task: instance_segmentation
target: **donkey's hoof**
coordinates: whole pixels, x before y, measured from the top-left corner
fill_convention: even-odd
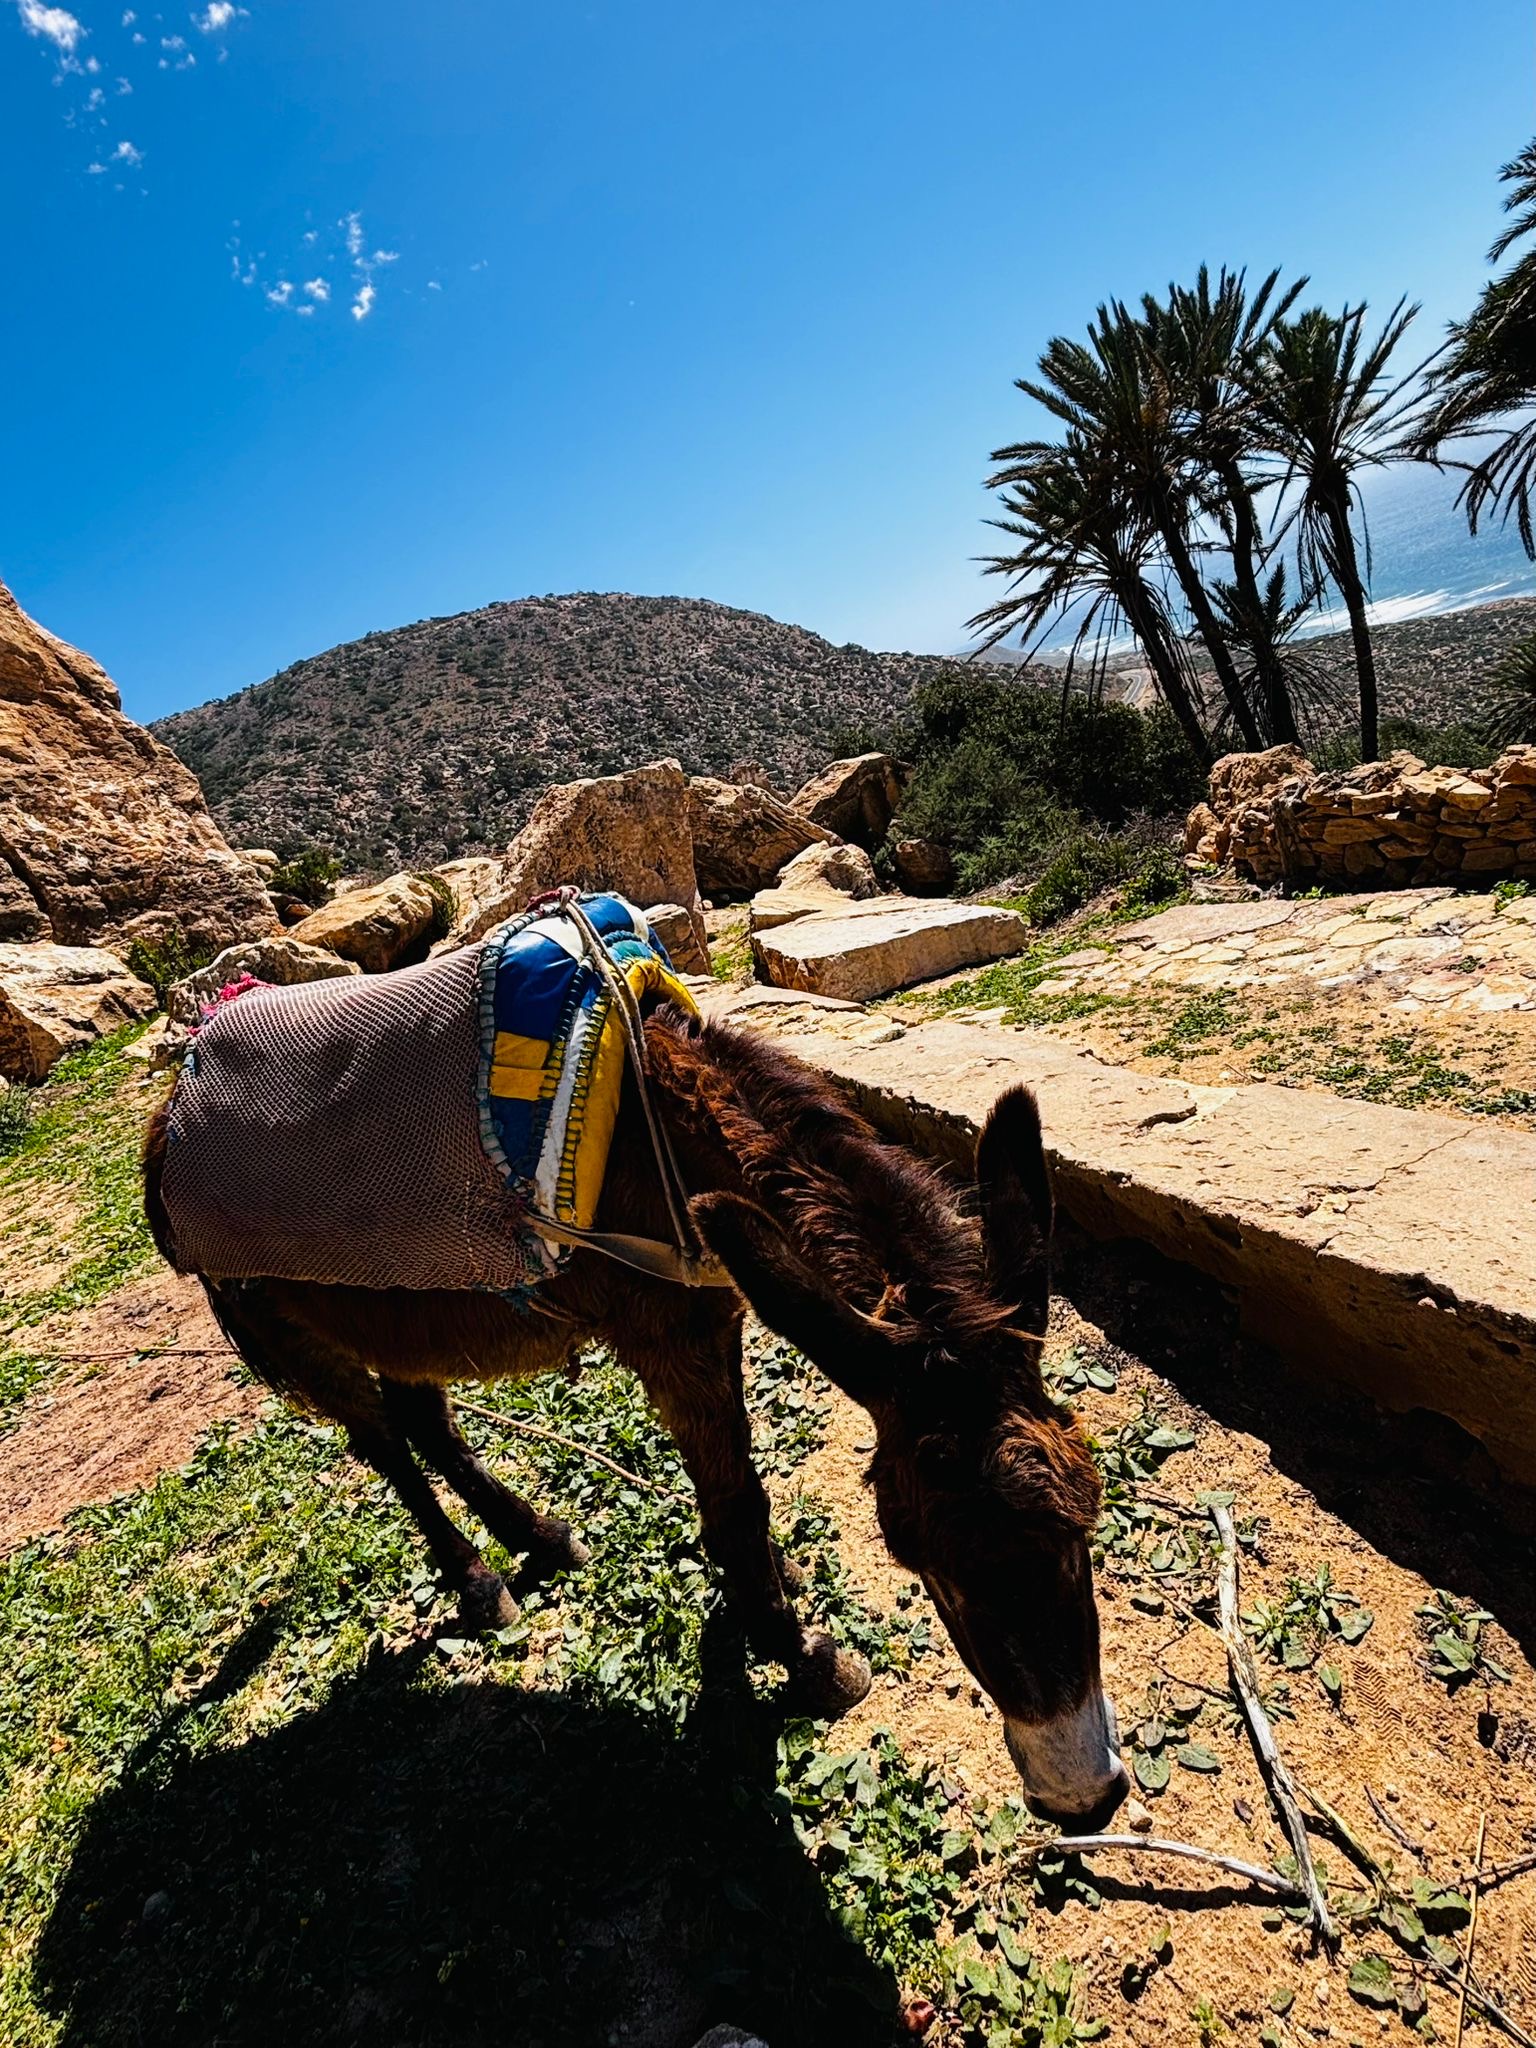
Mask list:
[[[461,1591],[459,1603],[459,1620],[466,1633],[472,1634],[512,1626],[519,1618],[520,1610],[500,1575],[486,1567],[471,1573]]]
[[[803,1568],[785,1553],[776,1542],[772,1548],[782,1587],[786,1594],[792,1597],[797,1596],[805,1590],[806,1574]]]
[[[519,1577],[519,1584],[534,1585],[561,1572],[580,1571],[590,1562],[591,1552],[566,1524],[555,1523],[532,1539],[527,1546],[524,1565]]]
[[[870,1665],[861,1654],[838,1646],[830,1635],[818,1631],[805,1637],[804,1653],[792,1672],[784,1703],[792,1710],[819,1719],[835,1720],[858,1704],[869,1692],[873,1678]]]

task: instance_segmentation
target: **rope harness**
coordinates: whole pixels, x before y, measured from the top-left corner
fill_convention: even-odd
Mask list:
[[[603,939],[586,914],[575,888],[567,886],[535,896],[529,909],[547,904],[574,925],[584,948],[615,1006],[651,1143],[673,1235],[673,1243],[621,1233],[578,1228],[530,1212],[526,1221],[538,1234],[556,1243],[592,1250],[645,1275],[693,1288],[732,1287],[734,1280],[699,1238],[690,1212],[688,1195],[669,1136],[655,1106],[649,1075],[643,1021],[634,994],[614,964]]]

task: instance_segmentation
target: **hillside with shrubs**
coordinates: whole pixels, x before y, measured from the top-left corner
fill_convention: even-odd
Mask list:
[[[249,690],[164,719],[154,729],[199,778],[222,828],[236,845],[332,847],[349,869],[384,871],[506,845],[547,785],[675,754],[689,772],[722,774],[742,760],[761,762],[776,787],[789,792],[825,761],[902,719],[916,688],[955,666],[942,657],[870,652],[759,615],[701,600],[577,594],[521,600],[373,634],[307,659]]]

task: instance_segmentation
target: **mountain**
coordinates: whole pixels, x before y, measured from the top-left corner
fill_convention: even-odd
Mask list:
[[[330,844],[350,868],[380,871],[506,845],[546,785],[676,755],[689,772],[721,774],[742,759],[761,762],[778,788],[790,791],[834,754],[855,749],[902,714],[916,684],[956,666],[952,659],[835,646],[805,629],[703,600],[584,593],[518,600],[374,634],[312,657],[232,697],[164,718],[153,730],[197,775],[220,824],[236,845]]]

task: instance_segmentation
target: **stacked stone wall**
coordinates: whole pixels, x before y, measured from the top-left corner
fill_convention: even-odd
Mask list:
[[[1222,758],[1211,771],[1211,800],[1191,812],[1186,829],[1186,854],[1197,863],[1231,864],[1262,885],[1384,888],[1463,883],[1486,888],[1503,879],[1536,881],[1536,745],[1510,748],[1488,770],[1433,767],[1405,752],[1340,773],[1319,773],[1293,748]]]

